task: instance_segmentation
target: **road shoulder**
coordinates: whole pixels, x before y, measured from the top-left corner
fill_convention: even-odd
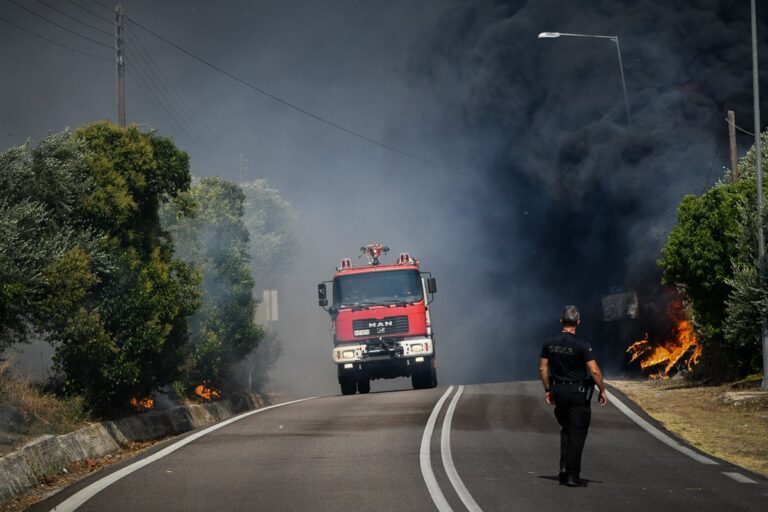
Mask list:
[[[757,475],[768,478],[768,401],[755,400],[739,403],[725,401],[725,396],[730,390],[728,386],[708,387],[693,387],[682,381],[655,381],[611,380],[607,383],[628,399],[656,423],[685,443],[704,453],[743,468]]]

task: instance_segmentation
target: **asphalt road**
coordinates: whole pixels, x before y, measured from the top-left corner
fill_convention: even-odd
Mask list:
[[[157,446],[149,453],[96,474],[37,505],[31,510],[73,510],[72,503],[80,502],[79,511],[412,511],[454,510],[489,511],[650,511],[663,510],[708,512],[768,510],[768,481],[737,467],[699,455],[657,432],[655,438],[613,404],[603,408],[593,406],[593,421],[585,451],[582,476],[590,481],[587,488],[567,488],[557,484],[558,429],[550,407],[544,403],[539,383],[520,382],[318,398],[260,411],[204,434],[198,432]]]

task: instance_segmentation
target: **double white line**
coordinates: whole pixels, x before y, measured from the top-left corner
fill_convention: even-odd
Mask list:
[[[420,467],[426,485],[433,501],[440,512],[449,512],[453,510],[439,486],[435,477],[431,461],[431,441],[434,428],[443,405],[453,391],[454,386],[450,386],[437,402],[428,420],[423,433],[420,449]],[[452,456],[450,442],[450,435],[452,420],[459,398],[463,392],[465,386],[459,386],[448,407],[443,422],[440,441],[443,466],[450,482],[463,504],[469,512],[483,512],[467,489],[460,477],[455,467]]]

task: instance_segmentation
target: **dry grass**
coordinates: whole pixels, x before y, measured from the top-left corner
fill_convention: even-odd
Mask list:
[[[0,457],[36,437],[47,434],[55,435],[70,432],[84,425],[88,419],[82,400],[76,397],[62,399],[44,391],[38,386],[12,375],[8,369],[8,363],[0,363]]]
[[[722,399],[725,392],[733,391],[733,386],[706,387],[687,386],[684,381],[671,380],[645,381],[611,380],[610,384],[623,392],[668,429],[701,450],[768,477],[768,400],[758,401],[737,405],[727,403]]]

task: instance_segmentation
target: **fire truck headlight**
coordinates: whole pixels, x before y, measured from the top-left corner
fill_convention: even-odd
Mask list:
[[[355,358],[355,354],[354,350],[346,350],[342,352],[342,359],[353,359]]]
[[[424,351],[424,345],[421,343],[415,343],[411,345],[411,351],[414,352],[420,352]]]

